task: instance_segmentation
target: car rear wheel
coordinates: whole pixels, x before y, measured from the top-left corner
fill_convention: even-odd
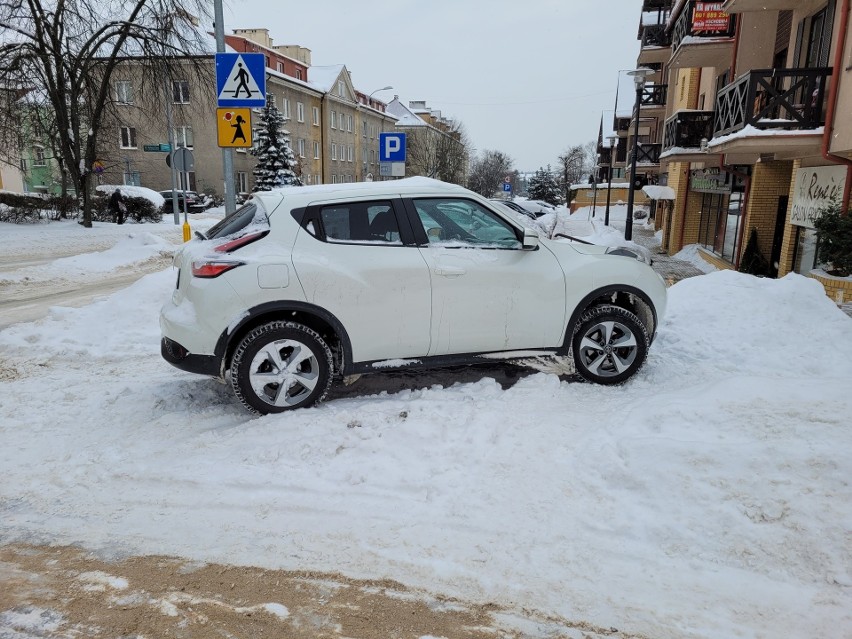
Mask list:
[[[646,358],[650,340],[645,326],[637,316],[628,310],[616,306],[600,305],[586,310],[576,324],[572,340],[572,352],[577,373],[588,381],[608,385],[621,383],[631,377],[641,366]]]
[[[329,390],[332,379],[332,353],[328,346],[316,332],[305,326],[294,322],[274,321],[255,328],[242,339],[234,354],[230,369],[230,380],[236,395],[249,410],[262,414],[273,413],[311,406],[321,401]]]

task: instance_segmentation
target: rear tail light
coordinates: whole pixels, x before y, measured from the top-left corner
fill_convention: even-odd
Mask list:
[[[194,261],[192,264],[192,276],[200,278],[215,278],[224,273],[244,264],[244,262],[224,260],[205,260],[201,261]]]
[[[227,242],[216,247],[214,250],[221,253],[229,253],[247,245],[262,238],[268,234],[268,230],[261,231],[245,235],[241,237]]]

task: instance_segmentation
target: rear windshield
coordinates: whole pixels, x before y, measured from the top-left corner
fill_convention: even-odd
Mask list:
[[[265,213],[253,202],[248,202],[233,213],[227,216],[208,231],[205,236],[208,239],[213,239],[233,235],[243,230],[252,224],[257,217],[257,224],[267,225],[267,219]]]

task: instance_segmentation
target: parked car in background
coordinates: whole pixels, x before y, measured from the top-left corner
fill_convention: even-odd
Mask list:
[[[176,190],[175,192],[177,196],[179,211],[184,212],[184,198],[186,201],[187,211],[191,213],[197,213],[205,210],[213,204],[212,199],[193,191]],[[165,205],[166,211],[171,211],[173,190],[166,190],[159,193],[165,198]]]
[[[518,199],[513,200],[513,203],[521,207],[525,210],[531,213],[536,217],[540,217],[543,215],[554,212],[554,208],[548,206],[544,206],[536,201],[523,199],[518,198]]]
[[[641,256],[625,248],[547,240],[496,204],[462,187],[422,177],[391,181],[321,185],[256,193],[246,204],[179,249],[174,262],[178,270],[176,287],[160,314],[162,357],[179,369],[228,380],[236,396],[249,410],[263,414],[310,406],[322,400],[335,379],[396,369],[412,370],[473,363],[507,361],[534,367],[560,355],[574,364],[577,373],[591,382],[617,385],[640,369],[666,307],[666,285]]]
[[[496,198],[492,198],[490,201],[497,203],[503,206],[508,208],[513,211],[520,214],[532,219],[536,219],[536,215],[531,211],[527,210],[511,200],[502,199]]]

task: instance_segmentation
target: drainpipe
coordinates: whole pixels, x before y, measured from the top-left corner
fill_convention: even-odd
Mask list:
[[[843,63],[843,54],[846,44],[851,0],[843,0],[838,37],[833,66],[833,76],[829,92],[826,121],[822,144],[822,154],[825,159],[838,164],[846,164],[847,172],[842,202],[842,210],[849,212],[850,195],[852,191],[852,160],[833,154],[829,150],[833,130],[839,91],[840,76]]]

